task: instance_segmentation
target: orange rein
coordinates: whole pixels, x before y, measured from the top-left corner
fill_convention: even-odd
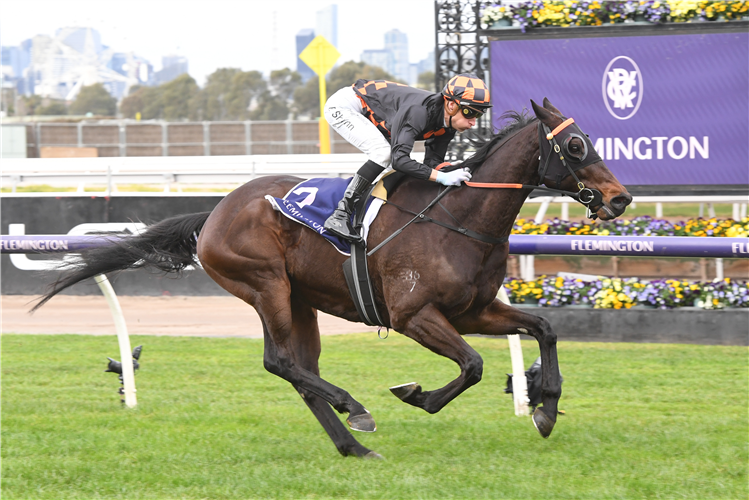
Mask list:
[[[523,189],[523,184],[505,183],[485,183],[466,181],[464,182],[468,187],[479,188],[500,188],[519,189]],[[574,122],[574,118],[569,118],[555,128],[549,135],[555,136],[562,130]],[[436,167],[435,170],[439,170],[444,167],[451,164],[448,162],[444,162]],[[546,138],[551,140],[551,136]]]
[[[523,184],[505,183],[482,183],[478,182],[464,181],[465,184],[470,187],[479,188],[500,188],[523,189]]]
[[[479,188],[500,188],[523,189],[523,184],[507,183],[484,183],[476,182],[466,181],[463,183],[470,187]],[[435,170],[439,170],[446,166],[451,164],[448,162],[444,162],[436,167]]]

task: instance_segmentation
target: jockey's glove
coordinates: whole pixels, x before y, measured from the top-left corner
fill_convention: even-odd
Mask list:
[[[449,172],[444,172],[438,171],[436,176],[435,181],[442,184],[446,186],[454,185],[455,186],[459,186],[462,182],[470,180],[472,176],[468,169],[460,169]]]

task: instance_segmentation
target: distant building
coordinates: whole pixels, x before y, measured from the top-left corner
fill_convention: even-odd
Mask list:
[[[302,52],[316,36],[314,30],[310,29],[302,29],[297,33],[296,38],[297,72],[301,75],[303,83],[305,83],[310,79],[315,76],[315,72],[305,63],[298,57]]]
[[[396,28],[385,33],[385,50],[389,50],[393,56],[393,60],[391,74],[400,80],[409,83],[413,83],[410,78],[410,69],[408,49],[408,38],[406,34],[401,32]]]
[[[430,51],[426,58],[419,62],[417,65],[418,74],[426,72],[435,72],[435,55],[434,51]]]
[[[316,30],[317,35],[321,35],[334,46],[338,48],[337,29],[338,22],[337,15],[337,4],[332,4],[317,12],[316,23]]]
[[[15,78],[21,78],[25,69],[29,66],[31,58],[30,47],[29,39],[20,46],[4,46],[1,48],[2,54],[2,59],[3,73],[10,75]],[[23,47],[25,43],[26,48]]]
[[[162,70],[158,71],[153,74],[153,84],[158,85],[169,82],[181,75],[188,73],[188,61],[185,57],[174,55],[171,55],[162,57]]]
[[[363,51],[360,57],[362,62],[368,65],[378,67],[386,71],[391,74],[393,74],[393,63],[394,61],[392,51],[383,49],[376,49],[372,50],[367,50]]]
[[[129,79],[136,80],[143,85],[154,80],[154,75],[153,66],[145,59],[131,52],[129,53],[113,53],[107,65],[108,68]]]
[[[98,31],[92,28],[70,27],[57,29],[54,37],[82,54],[100,54],[103,48],[101,42],[101,37]]]
[[[100,83],[115,97],[119,99],[124,96],[132,85],[147,83],[150,77],[147,61],[134,55],[125,56],[115,53],[103,44],[99,32],[93,28],[81,27],[67,27],[56,30],[54,38],[47,35],[38,35],[21,43],[20,47],[3,47],[3,74],[13,74],[17,91],[22,94],[34,94],[55,99],[74,100],[82,87]]]
[[[413,85],[418,83],[418,79],[421,74],[426,72],[430,72],[434,73],[435,71],[434,51],[431,51],[426,58],[418,63],[410,63],[410,77],[409,84]]]

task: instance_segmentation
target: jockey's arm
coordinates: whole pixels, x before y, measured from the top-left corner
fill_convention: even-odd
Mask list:
[[[450,131],[438,137],[429,139],[426,144],[425,163],[420,163],[410,157],[414,144],[422,135],[427,122],[427,112],[425,108],[419,107],[414,107],[398,114],[392,125],[391,136],[391,164],[394,170],[399,171],[420,179],[435,181],[437,172],[433,168],[443,161],[447,151],[447,146],[454,135],[454,131]]]
[[[436,168],[440,164],[444,162],[450,141],[454,138],[455,132],[454,130],[448,129],[445,134],[428,139],[425,143],[425,153],[424,164],[432,168]]]
[[[432,172],[432,168],[415,160],[410,157],[415,142],[422,132],[419,129],[421,125],[426,123],[426,109],[418,107],[413,107],[398,113],[393,122],[391,132],[391,164],[394,170],[405,173],[411,176],[424,180],[429,180]]]

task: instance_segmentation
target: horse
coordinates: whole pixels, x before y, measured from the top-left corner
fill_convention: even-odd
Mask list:
[[[455,222],[484,237],[478,239],[425,222],[413,223],[367,259],[376,305],[385,326],[410,338],[430,350],[457,363],[461,374],[442,388],[424,391],[418,382],[394,387],[390,390],[403,401],[433,415],[482,378],[483,358],[461,337],[466,334],[499,335],[522,334],[534,337],[541,348],[543,405],[536,408],[531,421],[545,439],[555,426],[561,389],[555,334],[547,320],[502,303],[496,296],[506,274],[509,249],[508,238],[519,210],[532,190],[542,182],[564,190],[574,189],[595,217],[607,220],[620,216],[633,199],[597,155],[585,134],[567,133],[562,154],[554,135],[571,122],[545,98],[541,107],[531,100],[534,115],[512,113],[512,121],[459,166],[471,169],[477,186],[511,186],[517,189],[479,189],[463,185],[446,193],[438,184],[408,177],[395,187],[368,230],[367,248],[375,248],[442,193],[441,201],[433,206],[430,218],[443,224]],[[342,267],[345,257],[320,235],[274,210],[264,196],[282,197],[303,179],[290,176],[267,176],[250,181],[227,195],[212,211],[169,218],[152,225],[143,232],[82,253],[78,262],[61,274],[37,303],[34,310],[65,288],[95,275],[142,267],[177,273],[197,263],[223,288],[256,309],[262,323],[264,338],[264,368],[292,384],[343,456],[382,458],[378,453],[360,444],[332,410],[348,415],[346,422],[353,431],[374,432],[377,426],[370,412],[348,392],[321,378],[318,364],[321,348],[317,310],[355,322],[361,321],[346,284]],[[578,163],[569,175],[550,178],[549,160]],[[542,127],[554,150],[546,154],[546,165],[540,157],[546,148]]]

